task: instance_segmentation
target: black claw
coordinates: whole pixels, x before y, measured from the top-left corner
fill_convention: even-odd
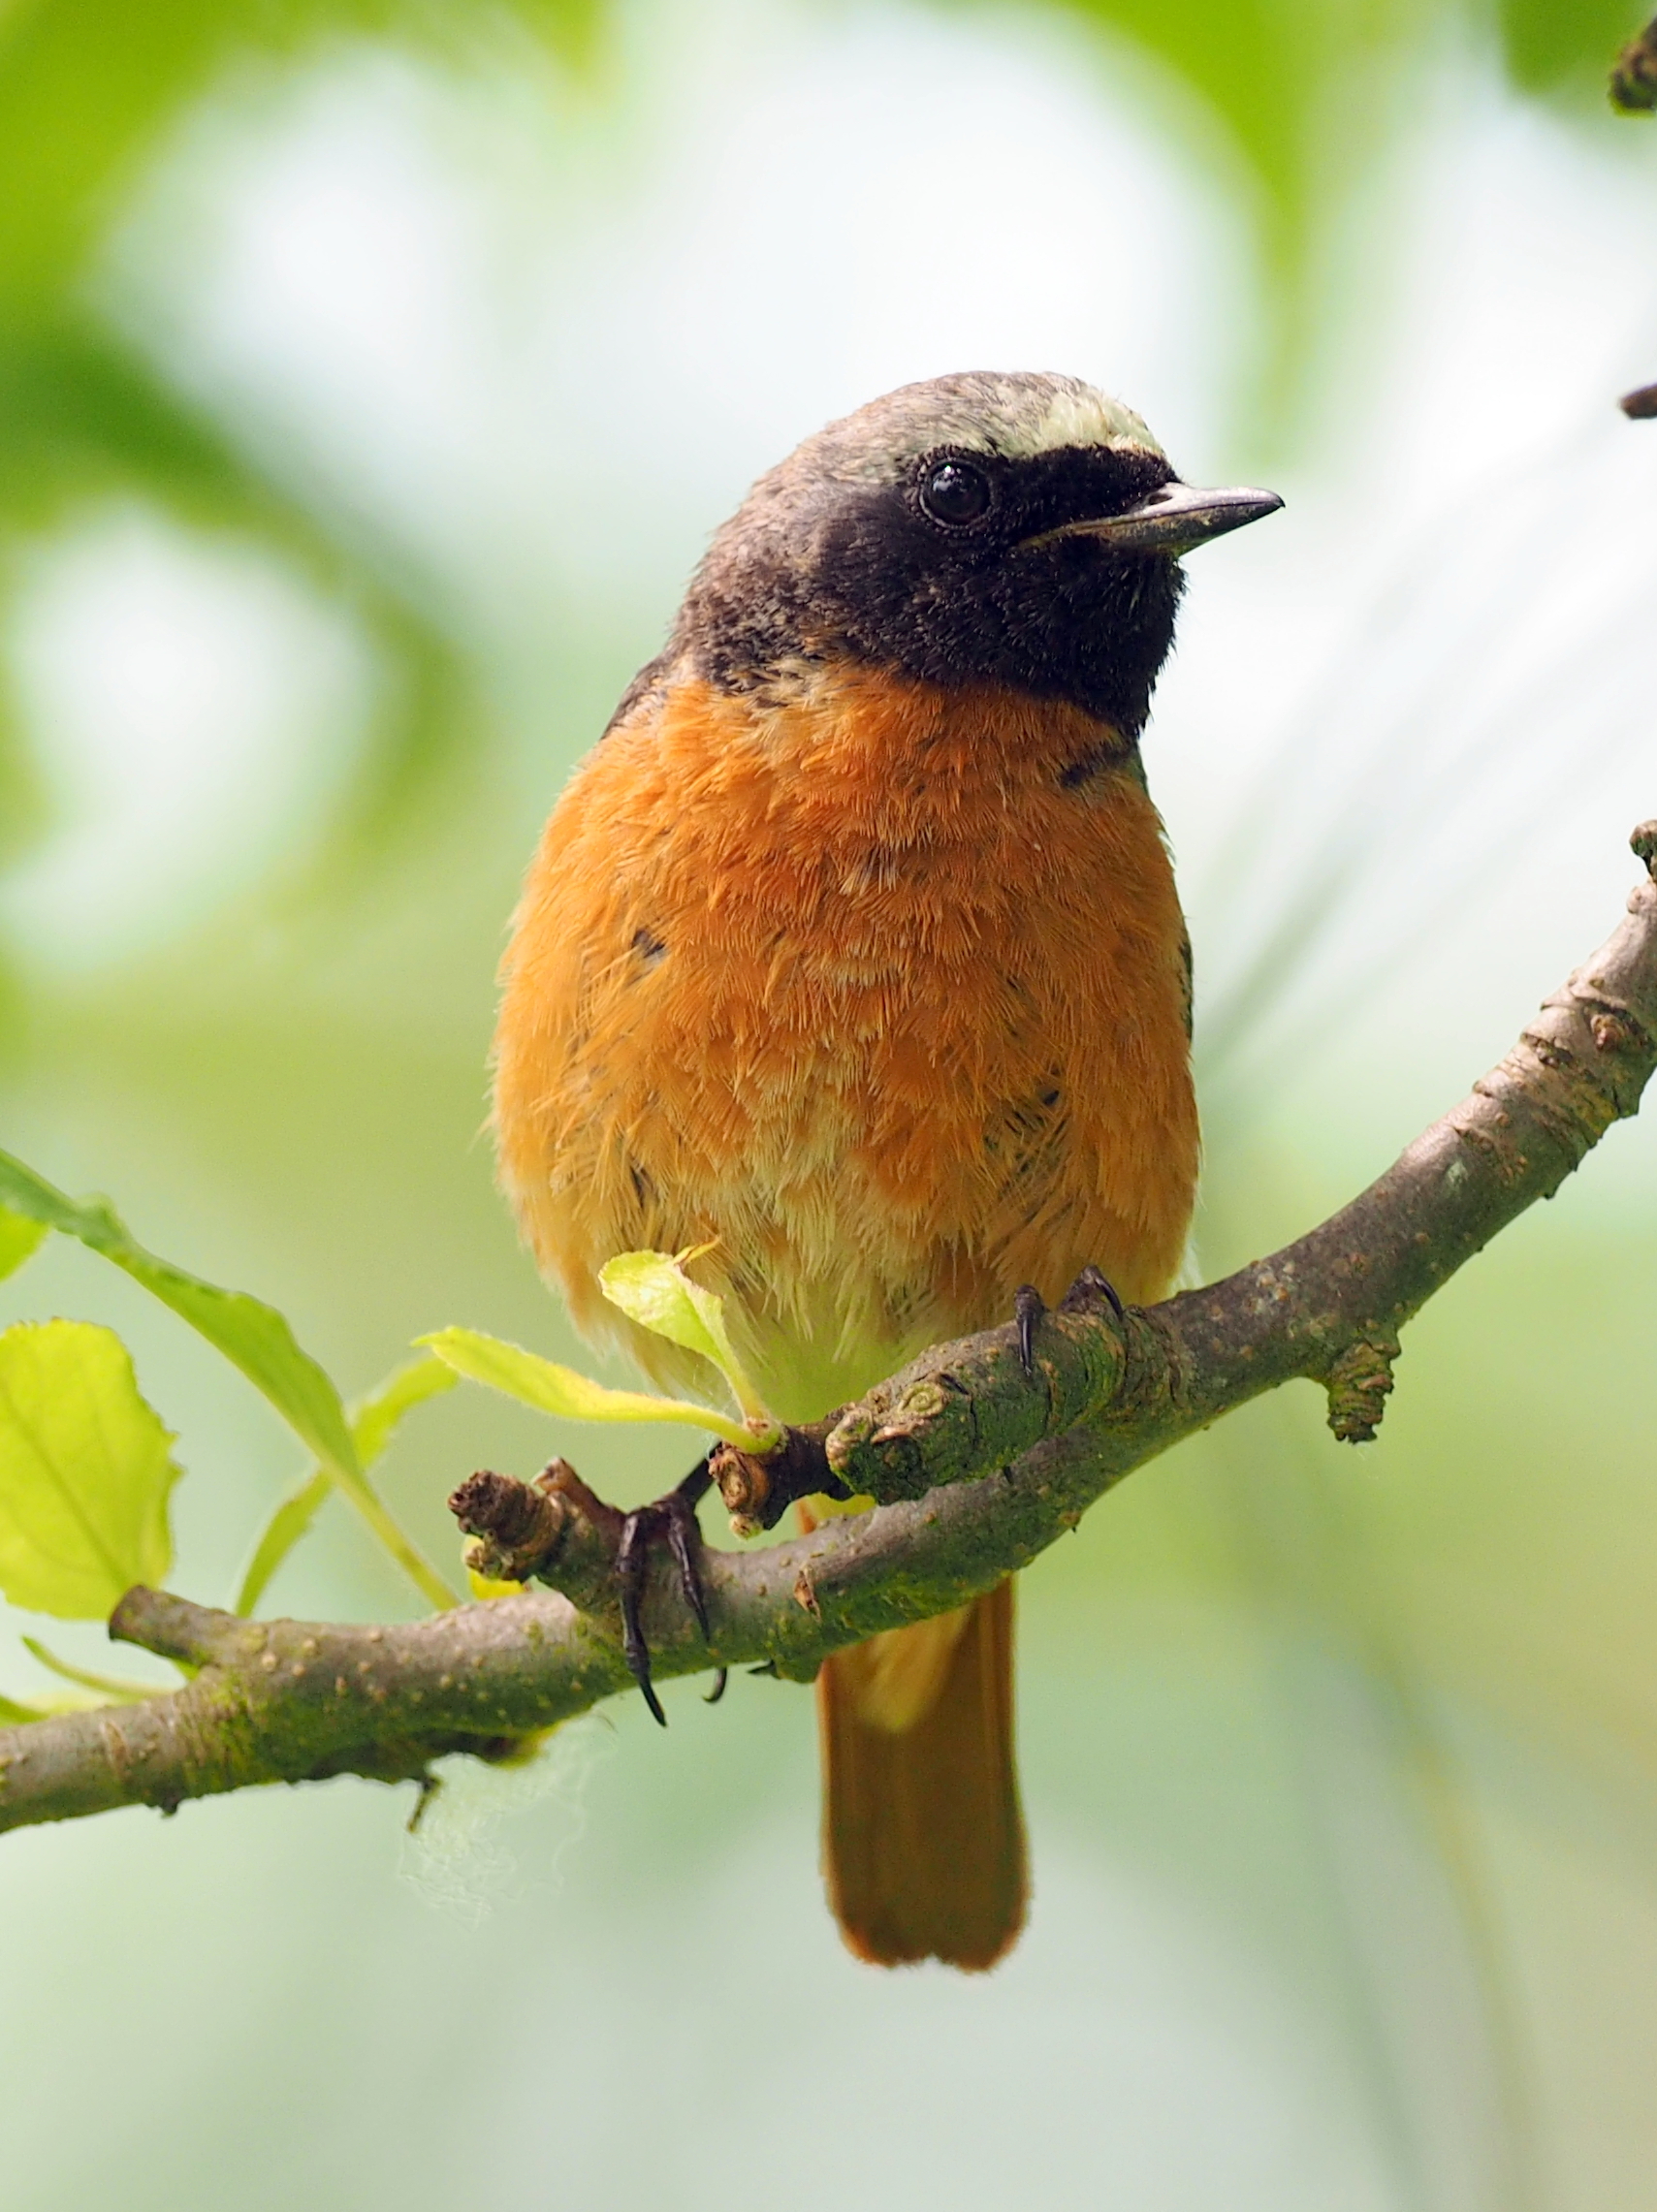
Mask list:
[[[668,1722],[653,1687],[649,1651],[642,1630],[640,1604],[649,1541],[655,1516],[655,1508],[648,1506],[627,1514],[624,1518],[616,1562],[622,1625],[623,1658],[657,1723],[665,1728]]]
[[[625,1515],[615,1562],[622,1622],[622,1655],[655,1722],[664,1728],[668,1722],[653,1685],[649,1649],[642,1629],[641,1601],[650,1543],[664,1534],[677,1568],[682,1593],[705,1641],[711,1632],[698,1557],[700,1533],[695,1511],[697,1501],[712,1485],[706,1457],[663,1499]],[[708,1702],[717,1702],[724,1689],[723,1669]]]
[[[1065,1305],[1086,1305],[1100,1297],[1108,1304],[1119,1322],[1127,1318],[1123,1301],[1114,1286],[1099,1269],[1090,1264],[1083,1268],[1067,1293]]]
[[[1036,1329],[1047,1309],[1039,1293],[1032,1284],[1019,1286],[1014,1295],[1014,1312],[1020,1362],[1027,1379],[1034,1380],[1036,1376],[1035,1344]]]
[[[715,1683],[712,1689],[705,1696],[703,1701],[711,1705],[719,1702],[725,1693],[728,1678],[728,1670],[722,1666],[717,1670]]]

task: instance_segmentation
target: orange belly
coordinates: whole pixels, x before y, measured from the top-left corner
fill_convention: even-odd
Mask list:
[[[815,679],[781,705],[680,681],[607,738],[575,774],[550,820],[516,919],[496,1045],[495,1123],[503,1178],[539,1262],[562,1286],[578,1323],[621,1339],[664,1385],[710,1385],[676,1348],[637,1332],[598,1297],[596,1271],[616,1251],[714,1243],[697,1275],[729,1298],[733,1323],[776,1411],[806,1420],[863,1388],[923,1343],[1007,1318],[1015,1286],[1031,1280],[1051,1300],[1091,1261],[1133,1301],[1162,1295],[1179,1266],[1196,1180],[1197,1130],[1189,1071],[1185,933],[1159,823],[1130,752],[1094,762],[1109,734],[1076,709],[985,688],[941,691],[870,671]]]

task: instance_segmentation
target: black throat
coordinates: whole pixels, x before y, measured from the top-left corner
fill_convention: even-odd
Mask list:
[[[1031,457],[964,456],[992,482],[993,503],[981,521],[951,531],[927,516],[918,488],[938,457],[927,456],[894,482],[807,486],[786,510],[745,531],[742,518],[717,541],[687,595],[674,642],[711,681],[735,692],[766,689],[842,654],[945,687],[996,681],[1038,698],[1067,700],[1130,739],[1143,728],[1156,679],[1171,647],[1183,577],[1176,561],[1164,555],[1123,555],[1085,532],[1062,535],[1066,525],[1124,513],[1174,475],[1163,457],[1136,450],[1068,448]]]

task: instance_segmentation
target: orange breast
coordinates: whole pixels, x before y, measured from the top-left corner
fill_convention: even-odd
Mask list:
[[[616,1251],[716,1242],[697,1274],[724,1294],[780,1412],[804,1419],[860,1389],[924,1342],[1009,1317],[1014,1287],[1033,1280],[1050,1300],[1091,1260],[1131,1300],[1162,1294],[1181,1258],[1195,1182],[1198,1138],[1189,1073],[1185,933],[1158,819],[1131,761],[1065,776],[1099,747],[1101,728],[1076,710],[990,689],[942,691],[869,672],[844,672],[777,706],[683,681],[605,740],[577,772],[552,815],[516,920],[496,1044],[495,1123],[502,1176],[537,1258],[563,1286],[578,1323],[621,1335],[658,1379],[683,1388],[687,1355],[633,1334],[597,1296],[595,1271]]]

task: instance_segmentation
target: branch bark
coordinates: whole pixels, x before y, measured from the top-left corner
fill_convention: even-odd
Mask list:
[[[957,1605],[1033,1559],[1124,1475],[1244,1402],[1297,1376],[1323,1384],[1335,1436],[1364,1441],[1380,1422],[1403,1326],[1462,1264],[1537,1199],[1550,1196],[1615,1120],[1635,1114],[1657,1056],[1657,822],[1632,839],[1647,870],[1613,935],[1545,1005],[1511,1052],[1360,1196],[1296,1243],[1215,1284],[1127,1314],[1086,1281],[1037,1327],[1035,1376],[1024,1374],[1012,1325],[936,1348],[828,1421],[793,1433],[773,1461],[725,1452],[716,1468],[728,1506],[747,1525],[772,1522],[785,1498],[834,1475],[877,1506],[770,1549],[705,1555],[710,1637],[698,1633],[667,1560],[652,1562],[644,1618],[658,1678],[744,1662],[808,1681],[830,1651]],[[539,1732],[626,1688],[612,1574],[621,1518],[558,1461],[532,1486],[495,1475],[472,1477],[453,1501],[484,1568],[552,1586],[394,1627],[248,1621],[143,1588],[129,1593],[112,1618],[110,1633],[198,1669],[178,1691],[0,1730],[0,1829],[135,1805],[161,1806],[256,1784],[320,1780],[345,1771],[388,1782],[425,1780],[430,1759],[461,1750],[494,1761],[521,1755]]]

